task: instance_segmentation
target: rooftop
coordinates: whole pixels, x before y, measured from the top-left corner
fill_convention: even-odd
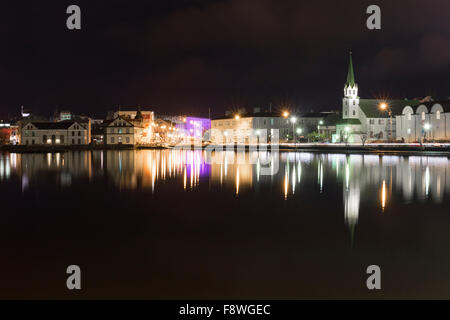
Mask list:
[[[416,100],[392,100],[370,99],[360,99],[359,105],[362,110],[367,118],[389,118],[389,114],[388,110],[380,110],[380,104],[385,102],[388,106],[388,109],[392,111],[393,116],[402,114],[404,107],[409,106],[413,107],[420,104],[420,101]]]
[[[61,129],[59,130],[67,129],[75,123],[77,122],[73,121],[69,121],[53,122],[40,122],[30,121],[25,123],[26,124],[32,123],[37,129],[42,130],[56,130]]]

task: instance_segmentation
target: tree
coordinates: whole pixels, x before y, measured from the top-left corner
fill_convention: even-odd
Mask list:
[[[360,136],[362,143],[363,147],[364,146],[367,140],[368,136],[367,132],[362,132],[361,131]]]
[[[310,132],[307,136],[309,142],[322,142],[327,140],[328,138],[329,140],[329,136],[325,134],[320,134],[316,131],[312,132]]]

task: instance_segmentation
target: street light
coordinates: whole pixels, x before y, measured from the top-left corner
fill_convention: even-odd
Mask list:
[[[284,111],[283,113],[283,117],[286,118],[290,117],[289,116],[289,112],[288,111]]]
[[[239,115],[235,115],[235,119],[238,120],[240,119],[240,116]]]
[[[386,102],[381,102],[379,105],[380,110],[385,111],[386,111],[387,109],[390,120],[390,128],[389,137],[389,141],[392,141],[392,111],[389,106]]]
[[[427,123],[424,124],[425,136],[425,138],[427,138],[427,134],[430,130],[431,128],[431,124],[427,122]]]
[[[347,125],[345,128],[345,135],[346,145],[348,144],[350,129],[349,125],[348,127]]]
[[[291,120],[293,128],[293,138],[295,144],[296,141],[295,133],[295,129],[294,127],[297,120],[298,119],[294,116],[289,120]]]
[[[379,108],[382,110],[386,110],[388,107],[387,103],[383,102],[381,104],[380,102]]]

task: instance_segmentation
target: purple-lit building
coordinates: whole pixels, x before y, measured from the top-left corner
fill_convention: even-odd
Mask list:
[[[185,117],[181,123],[177,123],[176,127],[180,130],[184,131],[185,134],[190,136],[192,137],[199,138],[203,137],[205,132],[211,129],[211,120],[207,118],[189,117]]]

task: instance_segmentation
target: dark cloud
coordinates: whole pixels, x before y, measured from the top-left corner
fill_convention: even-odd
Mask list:
[[[80,1],[83,15],[83,29],[79,33],[65,30],[65,8],[72,2],[66,1],[12,2],[3,7],[0,34],[3,49],[0,53],[0,84],[3,88],[0,103],[0,114],[14,113],[22,103],[39,113],[50,113],[57,107],[100,116],[116,106],[149,106],[162,113],[191,112],[206,116],[210,107],[215,115],[235,105],[252,107],[276,103],[291,103],[306,109],[339,108],[348,60],[347,51],[353,49],[356,74],[363,97],[386,91],[395,96],[420,96],[431,90],[441,96],[448,96],[448,72],[450,68],[450,23],[447,18],[450,2],[437,0],[425,1],[412,0],[390,1],[383,0],[376,2],[382,8],[382,31],[366,30],[366,8],[373,2],[364,0],[332,1],[319,0],[313,1],[286,0],[158,1]]]

